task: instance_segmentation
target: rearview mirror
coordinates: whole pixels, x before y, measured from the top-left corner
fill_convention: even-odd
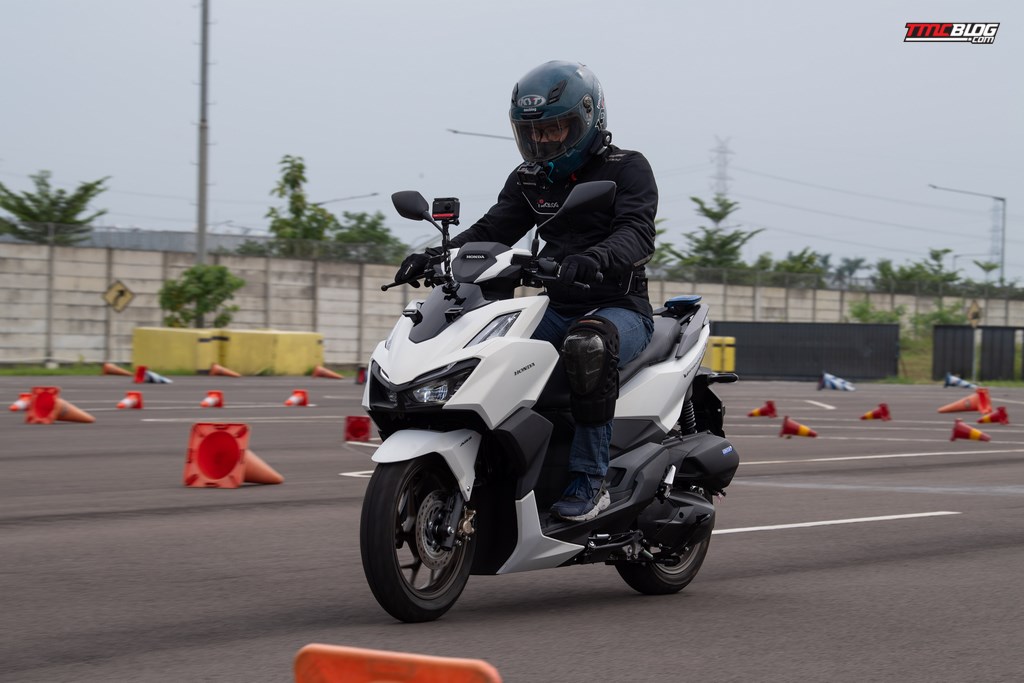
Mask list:
[[[558,213],[562,215],[603,210],[610,208],[614,201],[617,187],[615,181],[603,180],[580,183],[573,188]]]
[[[400,215],[405,218],[415,220],[422,220],[430,218],[429,207],[427,200],[417,191],[399,191],[391,195],[393,204]]]

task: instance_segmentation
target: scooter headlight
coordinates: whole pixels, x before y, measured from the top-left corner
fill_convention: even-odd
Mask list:
[[[455,394],[472,372],[472,368],[451,375],[429,381],[405,391],[404,396],[413,403],[420,404],[442,404],[446,402]]]

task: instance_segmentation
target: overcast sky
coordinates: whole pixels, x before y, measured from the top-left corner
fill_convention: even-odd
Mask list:
[[[1007,198],[1006,278],[1024,280],[1024,2],[873,2],[481,1],[211,0],[210,223],[214,231],[264,230],[282,155],[304,157],[312,201],[378,194],[326,205],[334,211],[383,212],[392,231],[409,244],[431,237],[429,225],[399,219],[388,198],[396,190],[417,189],[427,196],[459,196],[466,227],[490,206],[509,171],[521,161],[512,140],[452,134],[447,129],[510,136],[507,114],[512,85],[529,69],[552,58],[586,62],[603,83],[615,143],[645,153],[656,171],[665,239],[682,246],[684,234],[702,224],[688,197],[714,194],[715,146],[728,145],[728,195],[741,204],[733,222],[744,229],[765,228],[744,248],[747,261],[766,251],[778,258],[807,247],[840,261],[843,257],[891,258],[898,264],[927,257],[928,248],[952,248],[965,277],[983,278],[971,261],[991,258],[993,200],[928,188],[932,184]],[[200,10],[197,0],[11,0],[4,5],[0,37],[4,92],[0,116],[0,182],[17,191],[32,188],[27,175],[46,168],[60,187],[111,176],[95,207],[109,209],[102,224],[188,231],[195,226]],[[903,43],[906,22],[1001,22],[992,45]]]

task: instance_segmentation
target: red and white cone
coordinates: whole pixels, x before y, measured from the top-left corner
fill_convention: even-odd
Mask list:
[[[285,406],[308,406],[308,394],[306,390],[296,389],[288,399],[284,403]]]
[[[224,403],[223,394],[221,391],[213,390],[207,392],[207,396],[201,401],[200,406],[204,408],[224,408]]]
[[[119,409],[143,409],[143,397],[141,392],[135,391],[128,391],[123,399],[119,401],[116,407]]]
[[[26,410],[31,403],[32,395],[31,393],[20,393],[18,399],[9,406],[9,410],[13,412],[22,411]]]

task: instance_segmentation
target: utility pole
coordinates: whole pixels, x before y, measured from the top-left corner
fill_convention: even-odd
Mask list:
[[[716,136],[717,146],[711,150],[715,153],[714,161],[716,170],[713,177],[714,183],[712,187],[715,195],[728,196],[728,181],[731,180],[728,173],[729,156],[734,153],[728,148],[728,139],[723,140]]]
[[[1003,197],[982,193],[938,186],[930,183],[928,186],[934,189],[990,198],[996,202],[1001,202],[1001,220],[999,224],[998,237],[999,276],[999,282],[1001,289],[1005,284],[1005,268],[1007,199]],[[992,252],[996,252],[996,226],[995,203],[993,206],[993,229]]]
[[[206,254],[208,150],[207,88],[209,35],[209,0],[201,0],[201,53],[200,76],[200,103],[198,141],[198,174],[196,264],[203,265],[206,261]]]

